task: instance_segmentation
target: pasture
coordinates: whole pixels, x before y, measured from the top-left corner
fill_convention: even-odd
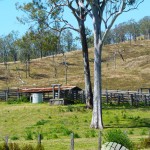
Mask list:
[[[59,150],[63,149],[68,150],[70,149],[70,135],[73,131],[75,139],[75,150],[98,150],[98,138],[99,130],[89,128],[92,115],[92,110],[87,110],[84,105],[53,106],[51,106],[47,103],[37,104],[24,103],[18,104],[8,104],[4,102],[0,102],[0,145],[4,142],[5,135],[9,137],[9,143],[18,143],[19,145],[28,144],[32,144],[34,147],[37,143],[37,138],[38,134],[42,134],[42,144],[46,150]],[[150,107],[139,107],[139,108],[127,106],[117,106],[103,105],[103,113],[104,129],[102,132],[104,136],[108,130],[115,129],[120,129],[125,132],[134,143],[138,147],[143,138],[149,137],[150,125],[150,120],[149,116],[150,112]],[[103,136],[102,138],[103,142],[104,142]]]

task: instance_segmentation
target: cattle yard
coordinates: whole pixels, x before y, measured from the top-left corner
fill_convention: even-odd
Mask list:
[[[76,86],[62,86],[59,84],[52,84],[52,87],[34,88],[26,88],[14,89],[0,90],[0,99],[6,101],[10,99],[18,99],[22,96],[26,96],[32,103],[32,99],[35,93],[36,95],[41,94],[42,96],[42,101],[49,102],[51,106],[52,105],[61,105],[73,104],[77,103],[75,101],[79,100],[80,102],[85,103],[85,91],[80,88]],[[132,106],[137,106],[142,103],[143,104],[146,106],[150,106],[150,88],[141,88],[136,91],[126,90],[128,91],[120,90],[107,90],[107,89],[102,91],[103,102],[107,104],[114,103],[120,105],[118,104],[124,103],[128,103]]]

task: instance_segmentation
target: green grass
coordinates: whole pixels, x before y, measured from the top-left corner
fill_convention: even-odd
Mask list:
[[[70,133],[74,132],[75,136],[75,149],[78,150],[86,149],[87,150],[96,150],[98,146],[98,136],[99,130],[91,129],[90,126],[92,111],[84,108],[84,105],[57,106],[51,106],[47,103],[39,104],[31,104],[27,103],[17,104],[12,104],[12,105],[4,103],[0,103],[0,143],[4,142],[3,138],[7,135],[11,143],[12,142],[19,143],[21,146],[23,143],[37,145],[37,138],[38,134],[42,134],[42,142],[46,150],[53,149],[51,150],[70,149]],[[104,126],[103,135],[107,130],[114,129],[120,129],[128,134],[128,135],[135,143],[139,143],[142,138],[148,137],[150,126],[150,119],[149,117],[150,111],[149,107],[145,108],[132,108],[120,106],[121,107],[115,106],[108,106],[110,107],[105,106],[103,110],[103,114]]]

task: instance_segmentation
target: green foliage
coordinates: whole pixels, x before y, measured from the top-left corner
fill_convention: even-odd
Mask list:
[[[85,137],[87,138],[92,137],[96,137],[97,135],[95,130],[93,129],[91,130],[90,130],[85,133]]]
[[[116,115],[115,114],[114,119],[116,122],[118,124],[120,120],[118,116]]]
[[[8,99],[7,104],[18,104],[18,101],[15,99]]]
[[[14,140],[19,140],[19,137],[16,135],[13,136],[9,139]]]
[[[45,120],[43,119],[39,121],[36,123],[36,126],[43,125],[48,122],[49,122],[49,120]]]
[[[29,100],[26,96],[22,96],[17,100],[20,102],[29,102]]]
[[[33,135],[32,131],[28,130],[25,132],[25,139],[28,140],[33,140]]]
[[[143,135],[146,135],[146,129],[142,129],[141,133],[139,134]]]
[[[74,133],[74,138],[80,138],[79,134],[78,133]]]
[[[128,134],[134,134],[133,129],[132,129],[130,130],[129,130]]]
[[[23,96],[18,99],[13,99],[15,98],[8,99],[7,103],[10,104],[17,104],[29,102],[28,98],[25,96]]]
[[[69,135],[73,132],[67,128],[63,127],[61,128],[62,130],[62,132],[64,136],[65,136]]]
[[[73,112],[74,108],[72,105],[68,105],[66,111],[69,112]]]
[[[104,134],[104,138],[105,142],[115,142],[120,144],[131,150],[132,148],[133,150],[133,144],[129,138],[128,138],[127,134],[123,132],[119,129],[113,129],[108,131],[107,131],[105,135]]]
[[[76,105],[77,106],[73,105],[68,105],[66,108],[66,112],[75,112],[73,111],[80,112],[85,112],[86,110],[86,108],[85,107]]]

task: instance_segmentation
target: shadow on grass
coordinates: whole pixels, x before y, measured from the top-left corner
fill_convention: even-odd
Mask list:
[[[122,124],[118,122],[119,123],[113,123],[113,122],[109,124],[105,125],[105,128],[144,128],[142,127],[150,128],[150,118],[139,118],[133,117],[135,118],[128,118],[128,123],[126,123]]]
[[[9,79],[6,77],[0,77],[0,80],[5,81]]]
[[[31,74],[31,78],[36,79],[50,78],[49,77],[49,76],[45,74]]]

